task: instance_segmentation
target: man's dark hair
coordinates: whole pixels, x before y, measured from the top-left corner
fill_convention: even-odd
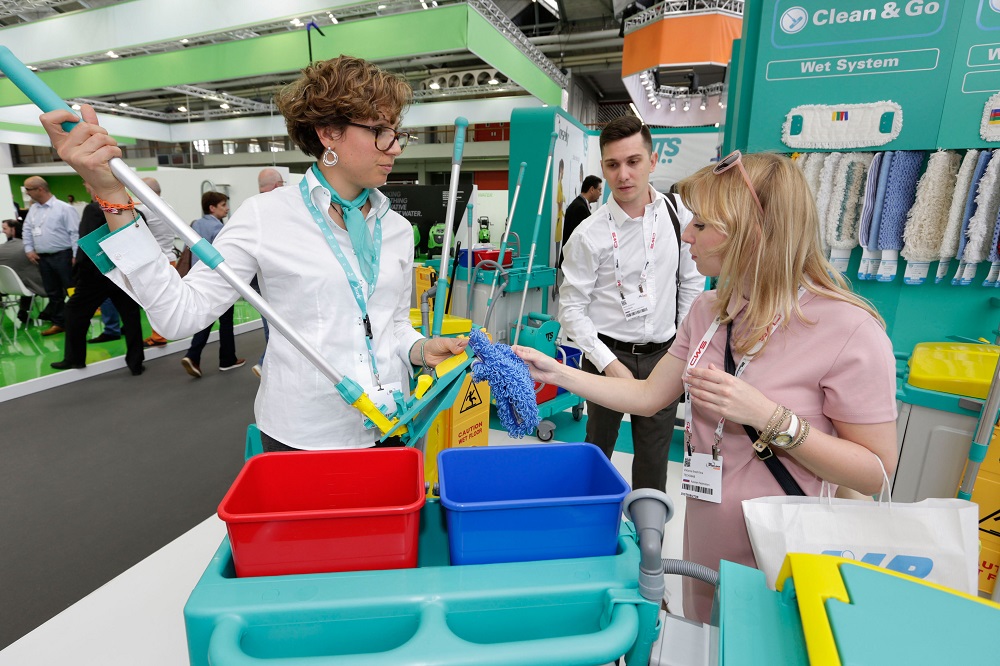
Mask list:
[[[596,187],[600,186],[602,181],[598,176],[590,175],[585,178],[582,184],[582,192],[587,192]]]
[[[14,237],[17,239],[22,239],[23,223],[21,220],[11,219],[6,219],[8,220],[3,220],[3,224],[10,226],[14,231]]]
[[[638,133],[642,134],[644,143],[648,151],[652,154],[652,139],[650,131],[647,125],[637,118],[633,116],[622,116],[608,123],[601,132],[599,139],[599,146],[602,153],[606,144],[628,138]]]
[[[216,206],[228,200],[226,195],[216,191],[210,191],[203,193],[201,203],[203,215],[209,215],[211,206]]]

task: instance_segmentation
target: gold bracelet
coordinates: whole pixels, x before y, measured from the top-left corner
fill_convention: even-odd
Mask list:
[[[801,445],[807,438],[811,427],[806,419],[799,417],[799,430],[792,442],[785,449],[786,451],[791,450]]]
[[[768,443],[773,439],[782,423],[790,416],[792,412],[784,406],[779,404],[771,418],[768,422],[765,428],[760,435],[760,440],[764,442]]]

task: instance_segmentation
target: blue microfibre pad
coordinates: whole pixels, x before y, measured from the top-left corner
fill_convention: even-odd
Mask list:
[[[968,237],[967,233],[970,220],[974,215],[977,209],[976,199],[978,191],[979,182],[982,178],[985,172],[991,157],[991,151],[985,149],[979,156],[970,188],[967,194],[966,204],[963,219],[958,251],[956,256],[960,259],[964,256],[964,252]]]
[[[903,246],[903,233],[907,215],[915,200],[917,182],[925,153],[918,151],[895,151],[892,157],[887,181],[879,230],[878,249],[900,251]]]
[[[480,362],[472,364],[472,378],[474,382],[486,380],[489,384],[496,405],[498,417],[506,430],[513,438],[520,438],[534,431],[538,427],[539,417],[534,386],[527,364],[514,353],[510,346],[503,344],[493,344],[481,330],[475,329],[470,333],[469,342]]]

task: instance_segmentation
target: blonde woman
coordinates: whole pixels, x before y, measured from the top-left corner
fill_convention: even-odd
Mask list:
[[[718,278],[718,289],[702,294],[693,305],[668,353],[645,381],[601,377],[570,369],[527,348],[517,348],[537,380],[556,384],[615,410],[649,415],[686,393],[684,494],[689,497],[686,503],[684,558],[717,569],[721,559],[756,566],[740,506],[743,499],[786,493],[762,458],[773,454],[806,495],[818,495],[822,480],[871,495],[882,486],[882,464],[891,476],[897,460],[894,357],[882,320],[871,306],[853,293],[820,252],[816,205],[800,170],[787,158],[774,154],[742,155],[737,151],[711,167],[706,167],[678,184],[679,195],[695,216],[683,235],[700,272]],[[684,584],[684,606],[687,617],[707,622],[711,614],[712,588],[687,577]],[[727,340],[731,359],[726,372]],[[753,440],[745,426],[758,432]]]

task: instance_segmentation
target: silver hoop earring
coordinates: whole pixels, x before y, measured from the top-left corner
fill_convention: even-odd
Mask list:
[[[339,161],[339,157],[337,153],[331,147],[327,147],[323,154],[321,159],[323,164],[328,167],[332,167],[337,165]]]

